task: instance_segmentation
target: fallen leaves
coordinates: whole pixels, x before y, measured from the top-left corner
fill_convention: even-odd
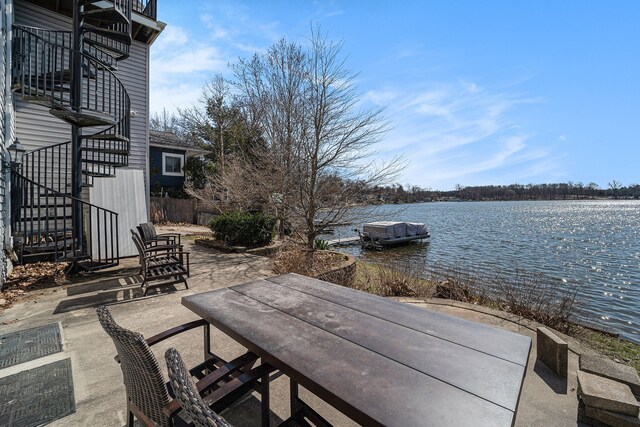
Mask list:
[[[48,288],[59,286],[66,284],[66,277],[64,273],[67,263],[39,262],[15,267],[9,276],[0,295],[0,313],[11,306],[18,301],[29,297],[32,292]]]

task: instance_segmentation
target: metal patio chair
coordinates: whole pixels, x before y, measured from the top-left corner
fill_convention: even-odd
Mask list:
[[[195,321],[178,326],[146,339],[139,333],[125,329],[117,324],[106,307],[102,306],[97,309],[97,314],[102,327],[112,339],[117,351],[116,361],[120,363],[127,395],[127,426],[132,427],[136,418],[143,426],[159,426],[163,427],[189,425],[180,415],[181,407],[173,398],[173,391],[169,384],[165,382],[159,364],[150,347],[169,338],[198,327],[204,327],[205,361],[187,371],[199,380],[197,389],[199,393],[212,393],[221,388],[234,391],[240,387],[236,385],[235,377],[242,377],[255,363],[258,357],[254,353],[248,352],[230,362],[226,362],[211,352],[209,346],[209,324],[203,320]]]
[[[181,245],[181,235],[178,233],[165,233],[157,234],[155,226],[150,222],[140,224],[136,227],[144,243],[145,247],[157,245]]]
[[[144,291],[145,296],[150,288],[180,283],[184,283],[187,289],[189,288],[186,278],[190,276],[189,257],[189,252],[184,251],[182,245],[158,245],[146,247],[138,234],[135,230],[131,229],[132,238],[139,254],[140,272],[143,278],[141,286]],[[160,281],[150,285],[149,282]]]

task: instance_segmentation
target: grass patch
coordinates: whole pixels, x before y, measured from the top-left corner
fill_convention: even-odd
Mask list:
[[[576,299],[578,288],[561,287],[540,275],[521,272],[511,272],[507,275],[496,271],[490,274],[461,268],[433,267],[429,268],[416,262],[395,260],[392,267],[357,261],[354,288],[384,297],[395,296],[432,298],[438,296],[500,310],[540,323],[565,333],[579,340],[584,344],[620,363],[632,366],[640,373],[640,345],[583,326],[578,303]],[[443,289],[447,290],[446,296],[436,294]]]
[[[354,283],[354,288],[370,293],[381,296],[401,296],[424,297],[433,297],[435,290],[435,283],[420,277],[418,270],[414,263],[401,261],[395,264],[393,268],[365,262],[359,261],[356,264],[356,271]]]
[[[619,338],[595,331],[585,329],[577,338],[599,352],[621,363],[634,367],[640,374],[640,345]]]

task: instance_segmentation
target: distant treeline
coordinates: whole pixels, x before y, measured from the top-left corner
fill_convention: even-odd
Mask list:
[[[409,203],[439,200],[499,201],[518,200],[568,200],[601,198],[624,199],[640,199],[640,184],[633,184],[626,186],[617,181],[608,182],[608,188],[603,189],[593,182],[587,185],[580,183],[570,183],[532,184],[523,185],[517,184],[506,185],[466,186],[458,185],[455,190],[447,191],[441,191],[422,188],[418,186],[411,186],[406,188],[401,185],[395,185],[384,187],[373,187],[368,191],[367,198],[369,202],[388,203]]]

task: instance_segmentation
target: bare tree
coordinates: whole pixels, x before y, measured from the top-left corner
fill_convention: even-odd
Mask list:
[[[616,180],[613,180],[608,183],[608,185],[609,187],[613,193],[614,199],[617,199],[618,197],[618,191],[622,188],[622,184],[621,182]]]
[[[270,195],[269,204],[278,210],[279,217],[303,230],[308,248],[313,251],[316,237],[333,223],[340,222],[349,211],[362,197],[363,190],[373,185],[391,182],[396,176],[402,163],[401,159],[395,159],[388,163],[375,162],[373,148],[387,129],[387,124],[383,118],[381,109],[361,107],[361,96],[354,84],[356,74],[346,68],[344,58],[341,54],[343,44],[330,41],[315,28],[306,47],[282,40],[271,47],[266,54],[254,56],[250,61],[241,60],[233,66],[237,81],[236,86],[241,93],[245,114],[258,124],[268,149],[263,151],[251,174],[253,182],[260,181],[264,192]]]
[[[161,112],[155,112],[151,114],[149,124],[150,129],[160,131],[167,131],[177,133],[180,131],[181,125],[179,116],[166,110],[164,107]]]

